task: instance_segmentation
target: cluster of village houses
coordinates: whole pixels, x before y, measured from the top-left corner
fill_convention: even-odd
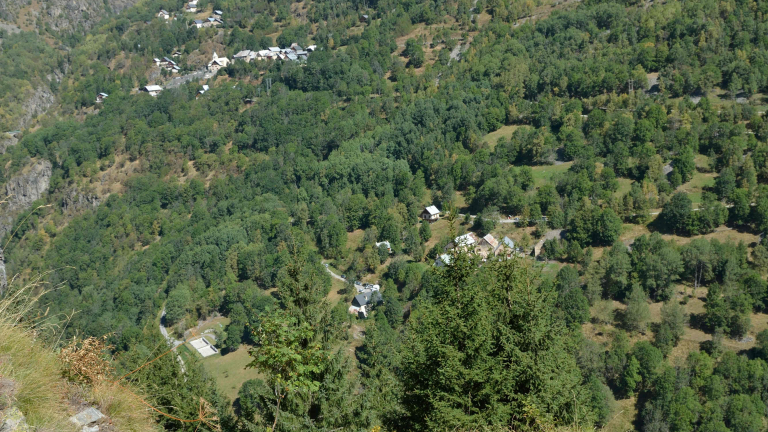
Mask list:
[[[499,242],[493,235],[488,234],[480,238],[471,232],[457,237],[445,247],[447,251],[455,247],[481,256],[484,261],[495,258],[510,258],[515,254],[519,255],[523,252],[520,248],[516,248],[513,240],[506,236]],[[424,209],[421,214],[422,220],[432,222],[439,220],[439,210],[434,206],[429,206]],[[447,253],[439,255],[435,262],[435,266],[444,266],[450,264],[451,256]]]
[[[214,10],[212,15],[205,19],[197,19],[193,21],[192,25],[198,28],[216,27],[223,24],[222,15],[224,14],[219,10]],[[184,12],[195,13],[198,11],[197,0],[194,0],[187,3],[184,8]],[[161,19],[168,21],[172,20],[177,18],[167,11],[168,10],[161,9],[156,16]]]
[[[270,47],[266,49],[257,51],[247,50],[239,51],[232,60],[242,60],[246,62],[253,60],[285,60],[299,62],[305,62],[309,54],[316,49],[316,45],[310,45],[306,49],[294,42],[289,48]],[[154,58],[155,65],[171,73],[181,73],[181,66],[173,59],[182,55],[181,51],[177,51],[170,57]],[[213,15],[204,20],[197,19],[191,24],[199,28],[210,27],[223,24],[222,17],[223,12],[219,10],[214,10]],[[226,57],[219,57],[215,51],[212,59],[207,66],[207,70],[213,74],[228,66],[232,61]],[[164,88],[158,85],[149,85],[140,89],[154,97],[160,94]],[[198,12],[197,0],[193,0],[187,3],[184,8],[185,12],[194,13]],[[158,12],[157,17],[166,20],[175,19],[169,12],[163,9]],[[96,102],[101,103],[108,96],[101,92],[97,97]],[[198,97],[205,92],[206,88],[198,93]]]
[[[438,267],[451,265],[452,256],[447,251],[456,248],[478,255],[485,261],[496,259],[507,259],[516,256],[524,256],[524,252],[521,248],[516,246],[513,240],[506,236],[500,241],[490,234],[480,237],[470,232],[456,238],[445,247],[445,252],[436,258],[434,265]],[[356,282],[357,294],[354,298],[348,312],[362,318],[367,318],[372,309],[383,302],[379,285],[363,284]],[[422,220],[431,223],[439,220],[440,212],[436,206],[428,206],[422,212],[420,216]],[[388,241],[376,242],[376,247],[386,247],[391,254],[391,246]]]
[[[306,50],[294,42],[289,48],[270,47],[268,50],[253,51],[247,50],[241,51],[234,56],[233,60],[242,60],[249,62],[254,59],[259,60],[275,60],[306,61],[309,52],[316,50],[316,45],[309,46]],[[177,62],[171,58],[167,57],[161,58],[154,58],[155,65],[160,68],[166,70],[171,73],[179,73],[181,69]],[[207,70],[212,73],[216,73],[222,68],[229,66],[231,60],[226,57],[219,57],[215,51],[211,60],[207,66]],[[156,85],[150,85],[140,89],[155,97],[164,89],[160,86]],[[180,56],[182,52],[176,51],[171,57],[175,58]],[[96,102],[101,102],[108,96],[104,94],[102,98],[98,97]],[[205,93],[202,90],[200,94]]]
[[[456,238],[446,246],[446,250],[456,248],[481,256],[483,261],[498,259],[510,258],[513,256],[522,256],[523,252],[520,248],[516,248],[513,240],[506,236],[499,242],[493,235],[489,234],[479,238],[474,233],[470,232]],[[436,258],[434,265],[438,267],[446,266],[451,264],[451,254],[445,253]]]
[[[293,43],[289,48],[270,47],[267,49],[257,51],[245,50],[239,52],[232,58],[235,60],[242,60],[249,63],[252,60],[279,60],[302,61],[306,60],[308,58],[309,52],[312,52],[316,49],[316,45],[310,45],[305,49],[296,43]]]

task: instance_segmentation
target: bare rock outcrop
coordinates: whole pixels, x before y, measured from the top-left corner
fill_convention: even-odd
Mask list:
[[[27,425],[25,417],[19,409],[15,407],[12,407],[8,409],[0,412],[0,432],[30,432],[33,430]]]
[[[48,190],[52,173],[52,166],[50,162],[46,160],[39,160],[29,167],[25,168],[22,172],[8,180],[5,189],[5,193],[8,203],[0,204],[3,208],[0,212],[0,239],[11,230],[14,219],[20,212],[25,210],[30,207],[33,202],[41,198]]]
[[[100,205],[101,200],[97,195],[84,192],[77,188],[72,188],[67,191],[62,200],[61,207],[64,213],[71,214],[82,212],[82,211],[94,209]]]
[[[0,154],[4,154],[8,148],[17,144],[19,140],[14,136],[6,134],[0,133]]]
[[[36,18],[40,18],[54,30],[69,33],[76,31],[80,27],[87,31],[94,27],[101,19],[112,13],[117,13],[136,4],[139,0],[40,0],[35,7],[29,7],[29,13]],[[29,6],[29,2],[25,0],[2,0],[0,4],[0,19],[14,23],[20,18],[20,13],[22,9]]]

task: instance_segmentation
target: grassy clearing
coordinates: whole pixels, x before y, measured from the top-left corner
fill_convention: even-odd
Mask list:
[[[238,392],[242,384],[246,381],[252,379],[262,378],[264,376],[254,369],[245,369],[245,366],[251,361],[247,347],[241,346],[237,351],[226,354],[227,355],[216,354],[201,360],[202,365],[211,376],[214,377],[221,391],[233,402],[237,397]]]
[[[360,248],[362,244],[364,235],[364,230],[360,229],[354,231],[347,234],[346,248],[351,251],[352,250],[356,250]]]
[[[690,181],[679,186],[676,190],[676,192],[683,192],[687,193],[694,205],[700,204],[702,200],[702,194],[705,189],[713,187],[715,184],[716,174],[712,173],[707,173],[695,172],[691,180]]]
[[[230,323],[230,319],[225,317],[218,317],[210,320],[206,322],[198,328],[194,329],[194,334],[200,335],[208,330],[223,330]]]
[[[681,245],[686,244],[697,238],[716,239],[722,242],[732,242],[737,243],[742,240],[747,245],[759,241],[759,236],[751,233],[737,231],[724,225],[717,228],[715,232],[704,235],[685,237],[667,234],[662,234],[662,237],[666,240],[673,240],[676,244]]]
[[[534,182],[534,186],[538,188],[552,181],[552,179],[555,175],[566,172],[574,162],[568,162],[557,165],[544,165],[532,167]]]
[[[448,220],[444,219],[440,219],[430,225],[432,236],[425,244],[425,250],[428,251],[432,249],[442,238],[448,238],[449,234],[450,228]],[[456,224],[455,228],[458,229],[458,224]]]
[[[700,169],[705,170],[709,169],[709,157],[705,155],[699,154],[697,154],[694,158],[695,165],[697,169]]]
[[[456,191],[454,195],[454,204],[458,212],[464,213],[469,210],[468,209],[468,205],[466,201],[466,199],[463,193],[464,192]]]
[[[701,343],[712,339],[712,335],[696,328],[687,327],[681,341],[672,351],[669,357],[672,364],[676,364],[684,360],[690,352],[699,351]],[[676,299],[681,302],[686,296],[687,300],[683,306],[685,311],[690,315],[699,315],[705,313],[705,300],[707,293],[707,288],[700,288],[694,291],[691,287],[683,284],[678,284],[675,289]],[[768,314],[752,314],[751,315],[752,326],[744,342],[725,337],[723,341],[724,348],[738,352],[748,350],[754,347],[757,333],[768,328]],[[619,327],[619,323],[614,321],[610,324],[603,324],[587,323],[582,326],[582,331],[587,338],[604,345],[608,347],[615,331]],[[661,312],[662,302],[649,303],[652,324],[661,322]],[[630,340],[634,343],[641,340],[653,340],[653,332],[649,330],[644,333],[630,335]],[[625,309],[625,305],[616,301],[612,301],[614,309]],[[593,317],[598,311],[598,306],[592,306],[591,311]],[[609,427],[605,430],[615,430]]]
[[[606,432],[622,432],[635,430],[634,421],[637,415],[636,400],[634,397],[617,401],[617,405],[614,410],[615,414],[608,422],[603,429]]]
[[[617,180],[619,184],[617,191],[613,195],[617,197],[620,197],[630,192],[632,183],[634,183],[634,181],[630,179],[624,178],[618,178]]]
[[[488,143],[489,147],[493,149],[501,137],[510,138],[515,130],[521,127],[526,127],[528,126],[510,125],[506,125],[497,130],[486,135],[482,139],[482,141]]]
[[[340,293],[345,287],[345,283],[335,278],[332,278],[331,288],[326,298],[331,304],[333,306],[335,305],[344,298],[344,295]]]

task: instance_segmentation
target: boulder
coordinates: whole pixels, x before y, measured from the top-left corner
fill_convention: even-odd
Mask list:
[[[79,427],[83,426],[87,426],[92,424],[105,417],[100,411],[95,408],[91,407],[82,411],[69,419],[73,423]]]
[[[15,399],[15,395],[17,391],[17,387],[16,383],[12,380],[8,378],[0,377],[0,410],[3,410],[11,406]],[[0,364],[2,361],[0,358]],[[0,293],[2,292],[0,289]]]
[[[32,432],[32,429],[27,425],[25,417],[19,409],[15,407],[12,407],[0,413],[0,432]]]

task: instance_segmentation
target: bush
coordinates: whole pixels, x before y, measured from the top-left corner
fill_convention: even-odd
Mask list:
[[[592,321],[598,324],[612,324],[614,320],[614,315],[615,307],[612,300],[602,300],[597,302],[596,302],[593,310]]]
[[[650,318],[650,310],[647,301],[647,297],[645,293],[639,285],[635,283],[628,299],[627,307],[624,318],[624,323],[627,329],[628,330],[634,332],[646,332]]]

